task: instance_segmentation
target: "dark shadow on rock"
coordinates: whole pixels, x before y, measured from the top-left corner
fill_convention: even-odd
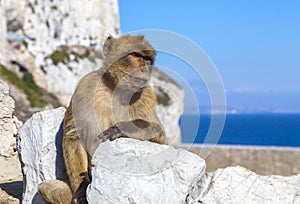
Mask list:
[[[23,181],[13,181],[15,182],[4,183],[0,184],[0,188],[10,195],[20,200],[20,202],[22,198],[23,186]]]
[[[36,192],[33,198],[31,203],[34,204],[40,204],[49,203],[47,202],[37,193]]]
[[[57,151],[56,158],[55,169],[56,167],[55,173],[56,171],[56,179],[59,180],[67,180],[68,178],[66,171],[65,163],[64,162],[62,146],[63,130],[63,122],[64,122],[63,120],[60,126],[59,130],[56,135],[55,139],[56,151]]]

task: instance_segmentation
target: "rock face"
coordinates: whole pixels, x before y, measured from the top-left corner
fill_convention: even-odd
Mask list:
[[[27,0],[23,1],[15,0],[0,0],[0,45],[7,45],[5,50],[4,46],[0,46],[0,63],[4,64],[7,68],[15,72],[21,77],[26,71],[31,72],[36,83],[41,87],[58,98],[63,105],[68,106],[72,94],[78,82],[83,76],[92,71],[98,69],[102,66],[102,46],[104,41],[108,34],[115,36],[119,36],[119,25],[118,4],[118,0],[84,0],[75,2],[67,0]],[[168,143],[180,143],[180,129],[178,123],[179,118],[183,110],[183,90],[173,83],[170,83],[171,79],[160,72],[154,71],[151,83],[155,85],[154,87],[160,99],[158,115],[165,126],[166,134],[167,132]],[[8,40],[5,39],[7,34]],[[9,63],[12,61],[16,63]]]
[[[166,75],[162,72],[154,68],[152,75],[150,83],[153,87],[156,93],[158,101],[157,112],[159,118],[164,126],[166,132],[167,144],[181,144],[181,133],[179,125],[179,120],[182,114],[184,109],[183,105],[184,97],[184,93],[182,88]]]
[[[12,65],[8,62],[12,60],[19,63],[33,74],[35,80],[41,87],[54,94],[62,100],[67,105],[71,95],[79,79],[87,73],[100,67],[102,63],[101,56],[97,53],[102,50],[102,45],[107,35],[111,34],[115,36],[119,34],[119,27],[118,4],[117,0],[87,0],[79,1],[75,3],[67,0],[28,0],[24,1],[12,0],[1,0],[1,9],[6,12],[0,18],[3,26],[7,24],[8,38],[9,41],[7,54],[2,54],[3,58],[8,57],[4,64],[12,70],[18,71],[18,67]],[[67,52],[62,47],[70,49]],[[6,36],[4,28],[2,33]],[[3,25],[6,18],[7,20]]]
[[[4,0],[0,0],[0,46],[0,63],[4,61],[5,56],[6,42],[6,21],[4,5]]]
[[[118,2],[114,0],[105,1],[101,0],[86,0],[74,3],[67,0],[26,0],[25,11],[24,30],[28,43],[28,48],[37,58],[42,57],[41,59],[37,59],[37,65],[39,65],[39,60],[43,61],[44,56],[40,56],[44,51],[46,55],[51,53],[58,45],[80,45],[89,47],[102,48],[103,38],[109,34],[117,34],[119,31]]]
[[[199,190],[196,194],[200,196],[192,203],[216,204],[231,203],[244,203],[259,204],[263,203],[278,204],[293,204],[300,203],[300,174],[296,176],[282,177],[284,176],[260,176],[242,167],[236,166],[238,167],[230,167],[223,169],[216,170],[215,172],[208,173],[198,184]]]
[[[101,0],[89,0],[79,1],[75,3],[67,0],[60,1],[45,0],[27,0],[27,4],[25,8],[26,14],[24,24],[25,39],[28,44],[28,50],[35,56],[35,65],[37,70],[34,71],[37,82],[42,87],[58,96],[63,104],[67,105],[78,81],[89,72],[99,68],[102,64],[101,55],[97,55],[97,53],[94,49],[102,51],[102,45],[106,37],[109,33],[113,35],[118,35],[119,31],[119,26],[118,7],[117,0],[111,0],[107,1]],[[67,47],[69,51],[62,50],[62,46]]]
[[[38,184],[47,179],[55,179],[66,180],[67,176],[65,172],[61,143],[62,139],[62,128],[61,124],[64,116],[65,108],[59,108],[52,110],[47,110],[34,114],[20,129],[17,138],[18,151],[22,165],[22,169],[24,176],[22,203],[25,204],[33,203],[37,204],[44,203],[37,193]]]
[[[126,138],[121,138],[114,141],[102,143],[96,151],[92,161],[93,165],[92,172],[93,180],[87,191],[87,197],[90,203],[181,203],[185,202],[190,203],[220,204],[227,203],[264,203],[293,204],[300,203],[300,175],[287,177],[279,176],[261,176],[241,167],[230,167],[205,174],[205,162],[196,155],[180,149],[175,149],[169,146]],[[47,110],[36,114],[22,126],[18,135],[18,149],[22,163],[24,176],[23,203],[44,203],[37,193],[37,187],[40,182],[46,179],[66,179],[65,169],[62,156],[61,145],[62,134],[61,125],[65,108],[59,108],[52,110]]]
[[[0,155],[3,156],[11,156],[12,152],[12,150],[11,145],[15,144],[15,140],[14,136],[17,132],[18,128],[21,124],[15,116],[13,116],[14,107],[14,101],[9,95],[9,89],[8,84],[0,80]]]
[[[92,161],[93,166],[92,175],[93,179],[87,190],[87,198],[89,203],[184,203],[186,198],[196,181],[201,178],[205,170],[205,162],[200,157],[185,150],[179,149],[177,150],[170,146],[164,145],[159,145],[154,143],[126,138],[121,138],[112,142],[106,142],[101,144],[96,151]]]

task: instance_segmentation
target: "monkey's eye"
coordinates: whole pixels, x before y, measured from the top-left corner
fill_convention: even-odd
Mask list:
[[[151,57],[145,56],[143,56],[143,59],[146,61],[150,61],[152,64],[152,60],[153,61]]]
[[[141,58],[146,61],[150,63],[148,64],[153,64],[153,59],[151,57],[147,56],[145,56],[137,52],[132,52],[134,53],[129,54],[137,58]]]
[[[143,58],[143,57],[140,53],[134,52],[129,55],[131,55],[138,58]]]

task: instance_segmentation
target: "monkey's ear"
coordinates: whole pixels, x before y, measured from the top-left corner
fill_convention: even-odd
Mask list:
[[[104,56],[107,56],[110,51],[111,51],[112,45],[115,39],[115,38],[112,37],[112,35],[109,35],[106,40],[103,46],[103,52]]]

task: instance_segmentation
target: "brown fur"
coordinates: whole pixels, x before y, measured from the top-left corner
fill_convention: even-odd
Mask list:
[[[70,188],[67,184],[61,185],[52,181],[45,181],[39,185],[39,194],[49,202],[54,203],[70,203],[70,198],[73,197],[72,203],[78,203],[80,199],[84,198],[86,188],[90,180],[91,157],[99,144],[107,139],[115,139],[116,137],[123,136],[150,141],[162,144],[165,143],[165,133],[155,111],[155,105],[156,97],[154,92],[146,83],[149,79],[151,73],[151,69],[155,56],[154,50],[142,36],[133,36],[128,35],[115,39],[109,36],[105,43],[103,50],[105,57],[102,69],[92,72],[83,78],[79,83],[73,95],[69,106],[65,114],[64,123],[63,151],[67,172],[70,183]],[[61,197],[62,192],[67,195]],[[58,184],[56,189],[54,184]]]

